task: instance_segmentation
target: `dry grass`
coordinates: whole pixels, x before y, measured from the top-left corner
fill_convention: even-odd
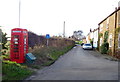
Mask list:
[[[49,42],[49,46],[48,47],[45,45],[38,45],[34,46],[33,50],[32,48],[29,48],[29,52],[32,53],[34,54],[32,55],[35,55],[37,59],[36,59],[34,63],[30,64],[26,64],[30,67],[35,68],[41,68],[41,66],[46,66],[52,64],[56,60],[62,55],[68,51],[74,46],[74,42],[70,40],[57,38],[55,39],[51,39]]]

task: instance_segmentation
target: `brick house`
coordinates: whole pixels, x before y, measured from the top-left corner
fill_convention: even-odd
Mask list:
[[[108,32],[108,37],[107,41],[109,44],[109,49],[111,53],[110,53],[112,56],[116,54],[117,54],[117,53],[120,49],[120,31],[118,32],[115,31],[119,28],[120,28],[120,7],[119,7],[117,8],[116,9],[116,10],[103,20],[98,24],[99,31],[98,29],[99,36],[99,50],[100,48],[100,47],[104,41],[104,36],[105,32]],[[120,55],[119,52],[118,54]]]

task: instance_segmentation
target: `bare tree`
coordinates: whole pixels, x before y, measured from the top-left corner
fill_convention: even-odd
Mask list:
[[[85,36],[81,35],[83,34],[83,31],[81,30],[77,30],[79,31],[74,31],[73,34],[73,38],[75,38],[77,40],[83,40],[81,39]]]

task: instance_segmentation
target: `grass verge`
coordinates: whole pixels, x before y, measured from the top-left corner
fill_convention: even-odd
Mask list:
[[[3,61],[2,64],[2,76],[3,74],[2,80],[6,82],[7,80],[7,82],[11,80],[21,80],[25,78],[33,73],[34,72],[30,70],[25,66],[23,66],[14,62],[8,61]]]
[[[2,76],[3,76],[2,78],[3,82],[5,81],[6,82],[6,81],[9,82],[11,80],[23,80],[35,72],[27,68],[29,67],[33,69],[39,69],[45,66],[48,66],[52,64],[62,55],[69,51],[73,46],[68,46],[66,47],[58,47],[60,48],[56,47],[43,47],[42,49],[38,49],[33,52],[33,53],[37,58],[37,60],[33,63],[28,64],[30,63],[19,64],[14,62],[13,62],[6,60],[8,61],[4,60],[6,61],[2,61]]]
[[[48,66],[52,64],[62,55],[69,51],[73,46],[68,46],[66,47],[42,47],[44,48],[33,50],[35,51],[31,53],[33,53],[33,55],[35,55],[37,59],[35,61],[33,64],[27,64],[29,68],[30,67],[33,68],[38,69],[44,66]]]

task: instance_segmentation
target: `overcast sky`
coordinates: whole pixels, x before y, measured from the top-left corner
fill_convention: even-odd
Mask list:
[[[71,36],[73,33],[73,31],[82,30],[83,30],[85,36],[88,33],[90,28],[92,28],[93,29],[98,27],[98,23],[100,22],[106,17],[113,12],[118,5],[118,3],[120,0],[21,0],[21,27],[34,32],[37,34],[41,35],[50,34],[51,36],[54,35],[62,35],[63,31],[63,23],[65,20],[66,24],[66,36]],[[0,0],[0,26],[2,26],[8,34],[9,35],[12,28],[16,28],[18,27],[19,19],[19,0]]]

